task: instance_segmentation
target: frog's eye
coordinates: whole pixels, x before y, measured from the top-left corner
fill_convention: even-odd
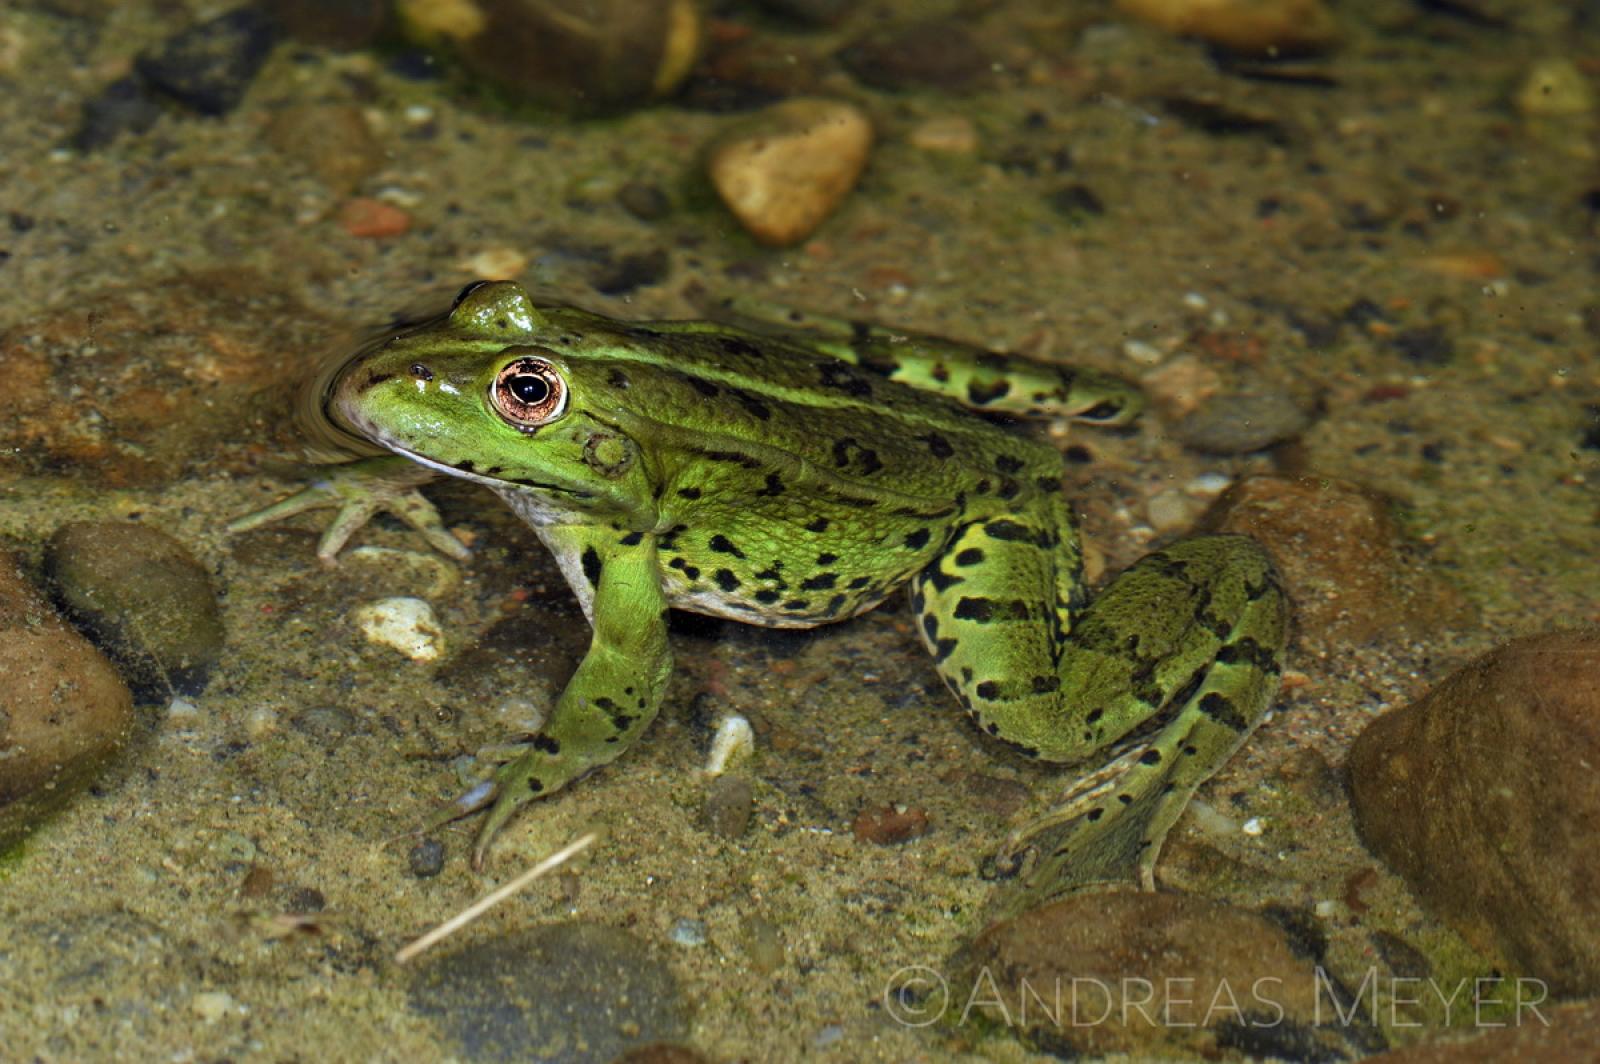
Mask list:
[[[498,372],[490,389],[490,399],[496,411],[509,423],[518,428],[534,428],[554,420],[564,412],[568,393],[565,383],[553,365],[542,358],[520,357],[509,363]]]

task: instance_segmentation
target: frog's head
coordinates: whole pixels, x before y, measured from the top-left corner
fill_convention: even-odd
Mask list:
[[[508,282],[481,282],[464,289],[449,314],[380,340],[351,359],[334,379],[325,404],[331,418],[377,443],[433,469],[505,490],[547,495],[553,504],[582,508],[588,500],[614,496],[636,462],[637,450],[632,441],[588,412],[573,375],[578,368],[561,348],[571,342],[536,309],[521,286]]]

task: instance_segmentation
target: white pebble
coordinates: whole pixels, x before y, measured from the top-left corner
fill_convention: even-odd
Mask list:
[[[253,739],[260,739],[276,731],[279,723],[279,714],[273,709],[259,705],[248,712],[245,719],[245,731]]]
[[[1193,517],[1193,504],[1188,496],[1176,489],[1170,488],[1161,491],[1151,498],[1147,506],[1147,512],[1150,523],[1158,532],[1167,533],[1187,528]]]
[[[1257,837],[1264,833],[1264,823],[1259,817],[1252,817],[1243,822],[1240,828],[1241,832],[1248,836]]]
[[[443,651],[444,639],[443,632],[430,605],[424,600],[411,597],[391,597],[357,607],[352,616],[369,642],[390,647],[418,662],[430,662],[439,658]]]
[[[978,148],[978,135],[976,127],[970,119],[961,115],[949,115],[931,118],[923,122],[912,130],[908,137],[910,143],[921,150],[957,154],[970,154]]]
[[[1192,799],[1187,810],[1197,827],[1206,834],[1220,838],[1228,836],[1239,829],[1237,822],[1210,804],[1200,799]]]
[[[496,705],[495,711],[504,730],[529,734],[536,734],[541,730],[547,718],[547,712],[545,706],[529,698],[515,696],[504,699]]]
[[[1131,361],[1140,365],[1154,366],[1162,362],[1166,355],[1158,347],[1145,341],[1139,340],[1129,340],[1124,343],[1122,349],[1125,356]]]
[[[485,248],[464,261],[467,272],[480,279],[497,280],[515,279],[527,268],[528,262],[526,255],[514,248],[502,246]]]
[[[180,697],[174,697],[169,703],[167,710],[167,715],[170,720],[176,723],[187,724],[199,716],[199,710],[195,703]]]
[[[712,744],[705,771],[708,776],[717,777],[754,755],[755,741],[753,730],[747,719],[738,714],[729,714],[720,721]]]
[[[421,194],[399,186],[390,185],[382,188],[377,191],[375,198],[383,202],[407,209],[414,209],[422,205],[425,201]]]
[[[1192,495],[1206,497],[1218,495],[1227,490],[1231,485],[1233,480],[1230,476],[1219,473],[1204,473],[1193,478],[1185,484],[1184,490]]]
[[[707,934],[707,924],[702,920],[685,917],[676,920],[670,932],[671,941],[679,945],[691,948],[701,946],[706,942]]]
[[[194,995],[190,1003],[190,1009],[206,1023],[214,1023],[232,1012],[241,1011],[237,1002],[227,992],[217,991],[204,991]]]

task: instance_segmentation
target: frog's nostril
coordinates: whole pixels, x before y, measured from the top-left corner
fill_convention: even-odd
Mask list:
[[[422,381],[431,381],[434,376],[433,372],[424,364],[420,363],[413,363],[409,368],[409,372],[412,377]]]

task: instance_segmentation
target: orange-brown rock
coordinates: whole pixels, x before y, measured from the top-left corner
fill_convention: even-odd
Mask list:
[[[1600,772],[1600,629],[1548,633],[1509,642],[1452,674],[1415,703],[1376,719],[1356,740],[1347,763],[1358,829],[1369,846],[1405,878],[1424,903],[1476,945],[1505,957],[1518,972],[1544,980],[1555,994],[1600,994]]]
[[[19,840],[42,818],[86,784],[127,739],[134,721],[131,695],[113,667],[87,641],[65,624],[25,580],[14,559],[0,552],[0,730],[0,850]]]
[[[1350,482],[1331,477],[1259,475],[1240,480],[1223,494],[1200,522],[1204,530],[1248,534],[1262,543],[1272,556],[1295,606],[1297,632],[1314,641],[1358,644],[1406,627],[1458,624],[1469,611],[1464,599],[1448,584],[1416,569],[1405,560],[1401,539],[1384,501]]]

